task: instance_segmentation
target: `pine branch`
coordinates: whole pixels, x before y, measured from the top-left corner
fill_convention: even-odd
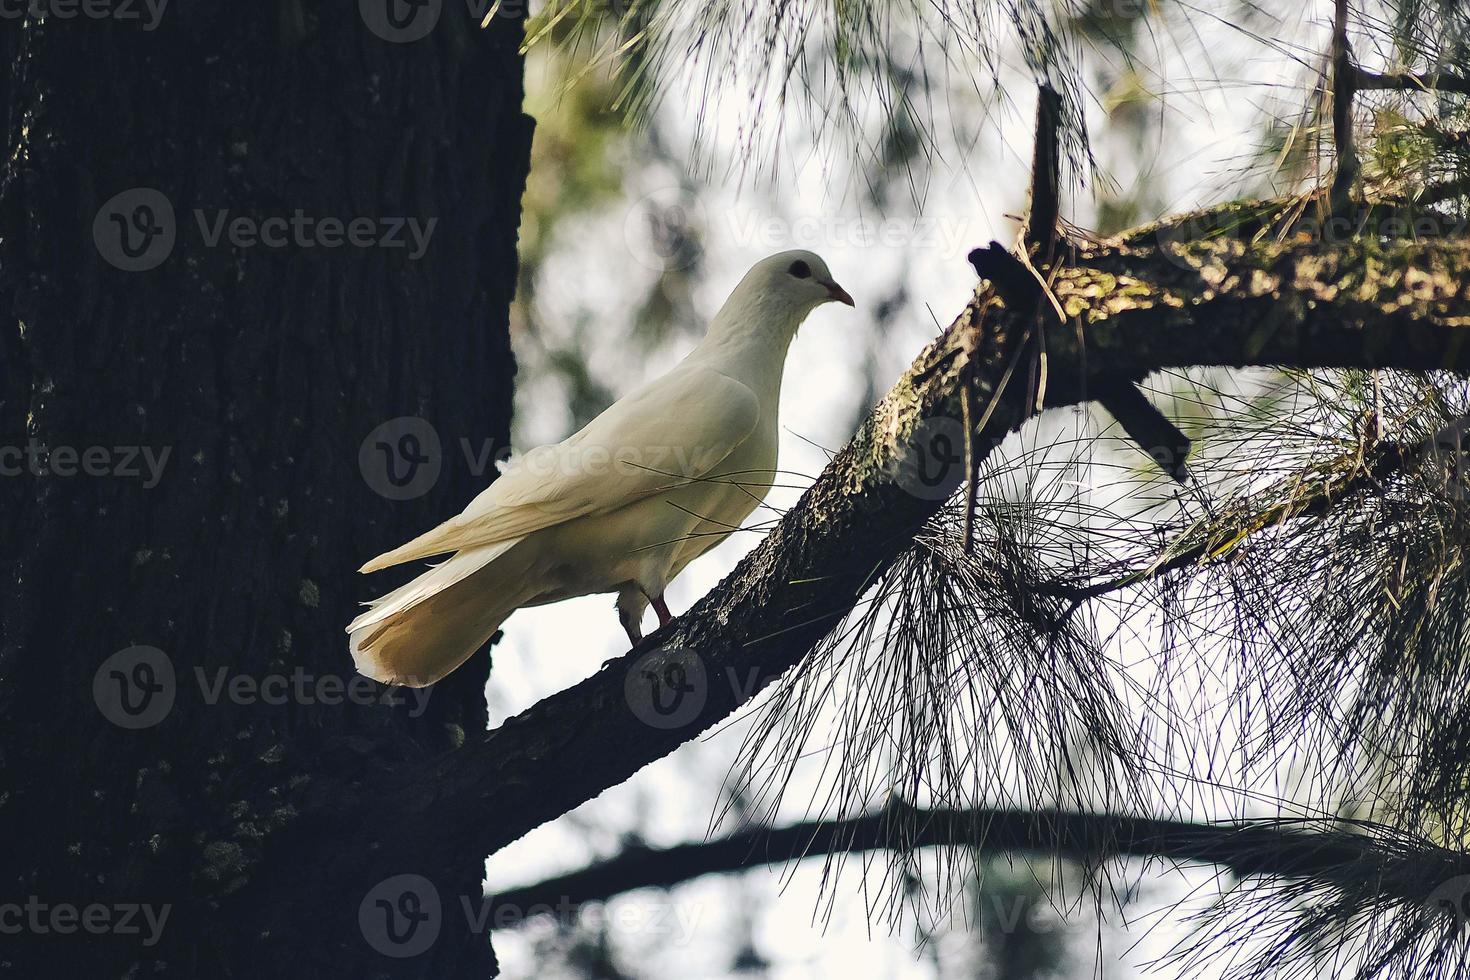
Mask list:
[[[1326,514],[1332,507],[1371,490],[1446,448],[1463,445],[1470,418],[1460,418],[1425,440],[1414,442],[1383,441],[1370,447],[1351,469],[1330,468],[1323,474],[1293,475],[1255,496],[1254,500],[1275,501],[1259,508],[1247,500],[1245,509],[1223,515],[1188,532],[1148,567],[1135,572],[1081,588],[1050,583],[1031,583],[1031,589],[1080,603],[1159,578],[1167,573],[1231,555],[1241,543],[1289,521]]]
[[[977,275],[991,283],[1001,298],[1011,310],[1020,315],[1035,312],[1041,304],[1043,293],[1042,285],[1028,265],[997,241],[991,241],[986,247],[974,249],[966,256]]]
[[[1057,241],[1060,216],[1060,142],[1062,98],[1049,84],[1039,87],[1031,187],[1031,204],[1024,236],[1028,252],[1043,269],[1050,265]]]
[[[1330,193],[1331,209],[1334,216],[1344,216],[1351,212],[1353,205],[1353,195],[1361,169],[1361,161],[1356,149],[1353,130],[1353,104],[1359,76],[1357,67],[1353,62],[1348,37],[1348,0],[1336,0],[1333,37],[1332,82],[1333,87],[1332,120],[1336,159],[1336,169]]]
[[[1207,824],[1109,814],[1055,811],[917,809],[901,804],[861,817],[838,821],[815,821],[777,828],[754,827],[714,840],[665,848],[629,847],[611,859],[529,885],[502,891],[492,899],[503,921],[516,923],[537,912],[572,913],[580,906],[641,888],[669,888],[700,877],[831,854],[953,846],[972,847],[985,853],[1028,852],[1056,855],[1090,863],[1124,856],[1216,865],[1236,875],[1302,879],[1361,890],[1365,881],[1383,882],[1388,897],[1412,902],[1423,899],[1414,882],[1439,883],[1470,872],[1470,854],[1448,850],[1427,841],[1394,838],[1390,847],[1375,834],[1300,821],[1260,820]]]
[[[1226,202],[1170,216],[1130,229],[1100,244],[1111,247],[1183,246],[1198,241],[1233,239],[1253,244],[1264,241],[1285,243],[1302,234],[1313,239],[1327,237],[1340,241],[1382,233],[1389,238],[1401,237],[1400,228],[1413,228],[1417,238],[1457,235],[1461,225],[1430,208],[1466,195],[1467,189],[1463,182],[1453,181],[1430,187],[1416,200],[1389,198],[1359,204],[1353,214],[1334,216],[1327,206],[1331,196],[1318,193],[1281,198]]]
[[[1470,79],[1447,73],[1438,72],[1416,73],[1409,72],[1379,73],[1357,69],[1355,83],[1358,90],[1393,90],[1432,93],[1450,93],[1470,95]]]
[[[1094,391],[1097,400],[1114,418],[1138,447],[1154,460],[1161,470],[1180,483],[1189,482],[1190,475],[1186,462],[1191,446],[1189,438],[1153,405],[1136,385],[1123,381],[1098,386]]]

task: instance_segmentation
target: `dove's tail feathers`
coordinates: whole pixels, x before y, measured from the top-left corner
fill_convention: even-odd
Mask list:
[[[517,541],[511,541],[463,551],[380,599],[348,626],[350,651],[359,672],[377,681],[413,687],[426,687],[456,669],[487,641],[510,614],[534,596],[525,594],[527,576],[518,562],[497,562]]]
[[[397,589],[371,602],[369,608],[355,618],[346,628],[349,633],[382,622],[432,598],[440,592],[467,578],[491,562],[507,553],[520,539],[510,540],[460,551],[445,561],[431,567],[423,573]]]
[[[396,548],[375,557],[360,567],[359,572],[365,574],[403,563],[469,548],[473,537],[482,537],[484,533],[477,522],[473,524],[451,519]],[[493,546],[515,543],[513,538],[506,542],[496,542]],[[484,544],[482,540],[472,544]]]

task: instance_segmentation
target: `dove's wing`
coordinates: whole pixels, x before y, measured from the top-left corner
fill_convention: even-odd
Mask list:
[[[615,510],[638,499],[709,476],[754,430],[760,415],[759,398],[748,386],[712,368],[686,366],[619,400],[564,442],[534,450],[510,467],[455,518],[362,566],[364,573],[418,558],[510,540],[562,522]]]

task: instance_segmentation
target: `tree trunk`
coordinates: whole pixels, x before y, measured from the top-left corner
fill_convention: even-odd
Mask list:
[[[362,827],[351,785],[377,768],[417,765],[485,729],[486,655],[415,698],[355,678],[343,628],[361,602],[397,583],[358,578],[351,569],[458,508],[493,475],[492,454],[507,444],[514,366],[507,336],[520,198],[529,159],[531,121],[522,114],[521,22],[500,16],[482,31],[477,14],[454,2],[309,5],[207,3],[89,16],[6,23],[7,167],[0,192],[0,299],[9,315],[0,331],[0,529],[4,581],[0,601],[0,826],[4,842],[0,961],[17,975],[146,976],[486,976],[494,956],[459,899],[479,900],[484,854],[465,849],[451,874],[427,868],[444,913],[436,924],[388,920],[433,897],[391,881],[380,894],[346,894],[313,856]],[[406,873],[393,836],[354,857],[379,880]],[[273,916],[272,891],[285,888],[316,908],[313,916]],[[392,944],[410,928],[435,939],[410,959]],[[292,848],[273,846],[284,826],[295,827]]]

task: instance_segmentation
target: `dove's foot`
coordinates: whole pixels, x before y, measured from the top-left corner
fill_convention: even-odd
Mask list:
[[[634,583],[628,583],[619,592],[615,606],[620,622],[628,636],[631,644],[636,646],[643,637],[641,626],[642,616],[648,605],[647,599],[641,589]]]
[[[673,619],[666,602],[663,594],[661,593],[651,599],[651,603],[658,617],[660,627],[667,625]]]
[[[619,619],[628,636],[631,646],[636,646],[642,639],[641,625],[636,615],[619,608]]]

